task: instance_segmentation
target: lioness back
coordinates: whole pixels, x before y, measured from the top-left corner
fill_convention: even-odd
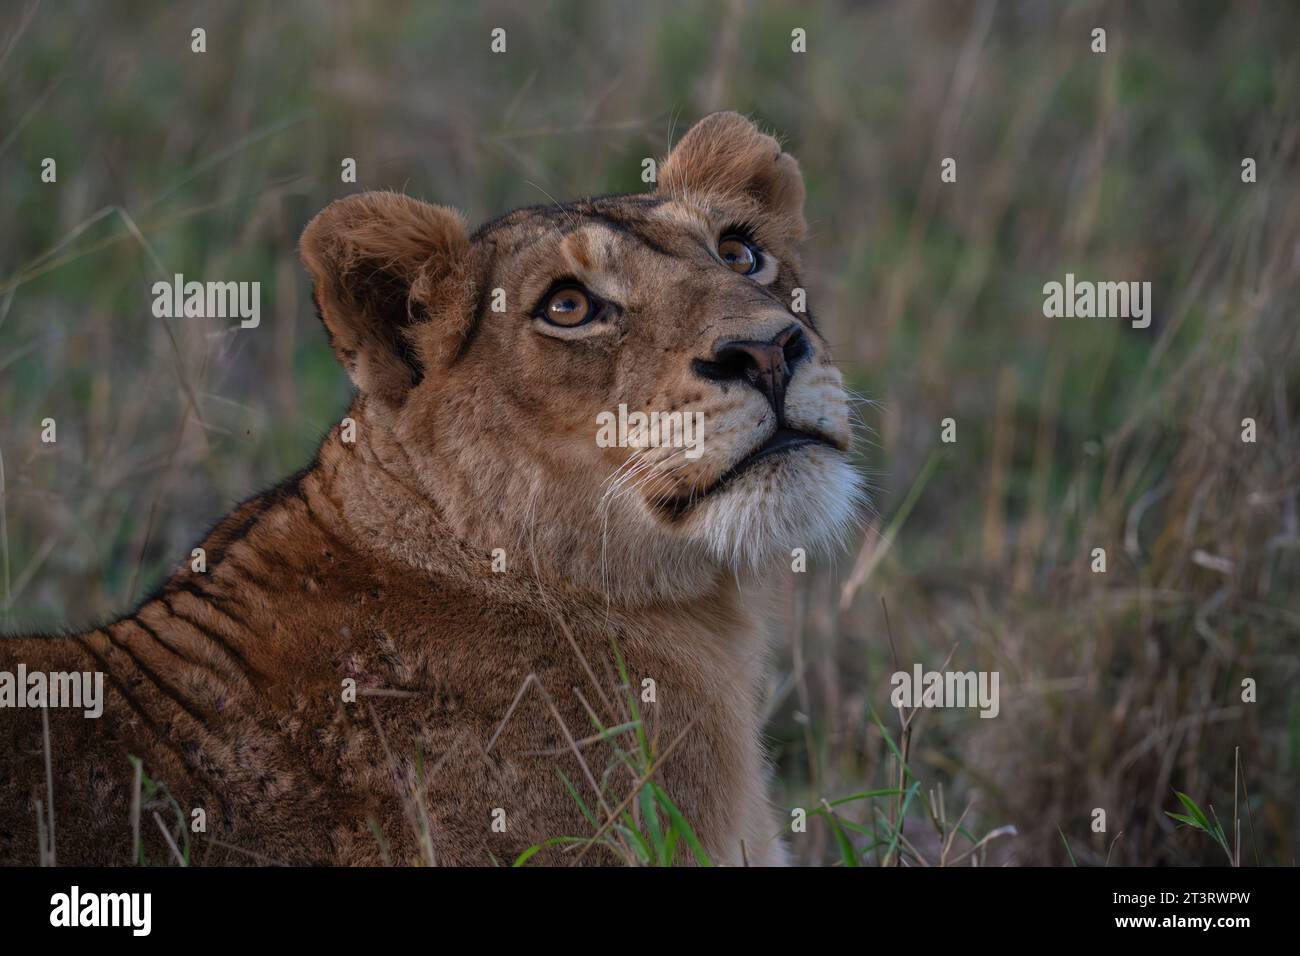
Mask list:
[[[193,852],[214,863],[481,864],[512,860],[535,843],[589,831],[581,806],[570,798],[559,774],[578,781],[584,772],[568,741],[591,736],[591,719],[569,688],[601,696],[539,607],[547,599],[533,587],[486,573],[476,582],[453,570],[416,572],[375,562],[349,542],[322,465],[240,506],[205,539],[207,573],[180,570],[130,615],[80,634],[0,640],[0,671],[102,672],[107,688],[100,718],[67,708],[48,708],[52,788],[47,788],[41,708],[6,712],[3,761],[14,770],[0,781],[0,860],[26,864],[39,863],[38,805],[47,816],[52,791],[57,863],[104,865],[132,863],[137,825],[145,861],[166,862],[172,852],[152,814],[172,828],[176,810],[161,795],[133,812],[138,785],[129,756],[141,759],[145,778],[164,784],[187,825],[201,808],[210,840],[196,835]],[[570,621],[575,644],[610,677],[609,635],[617,633],[634,673],[653,674],[680,699],[698,678],[651,647],[662,633],[651,619],[635,623],[602,616]],[[686,747],[677,773],[709,785],[724,785],[708,747]],[[681,730],[697,715],[666,704],[654,724]],[[678,792],[698,828],[709,833],[710,807]],[[502,728],[502,720],[530,677],[556,694],[526,696]],[[721,713],[703,716],[698,733],[735,734]],[[709,619],[736,625],[739,612],[714,605],[698,611]],[[581,748],[587,765],[609,761],[588,744]],[[348,454],[343,444],[330,442],[321,459]],[[494,811],[505,811],[505,831],[492,829]],[[706,707],[709,697],[700,686],[695,704]],[[586,862],[610,862],[606,854],[595,853]],[[717,680],[730,665],[719,658]]]

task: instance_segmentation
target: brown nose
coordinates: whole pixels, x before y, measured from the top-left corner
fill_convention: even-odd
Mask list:
[[[698,374],[715,381],[744,381],[764,394],[776,414],[779,424],[784,420],[784,404],[786,387],[798,365],[810,355],[811,348],[799,325],[795,324],[788,327],[766,342],[754,341],[732,341],[717,344],[711,360],[696,359],[692,365]]]

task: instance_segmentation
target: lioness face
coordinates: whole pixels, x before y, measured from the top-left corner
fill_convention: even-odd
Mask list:
[[[859,477],[848,461],[849,414],[840,376],[807,307],[796,247],[804,232],[802,179],[792,157],[740,115],[714,113],[691,130],[661,166],[657,192],[518,210],[467,235],[458,215],[394,195],[368,194],[334,204],[309,226],[302,246],[333,341],[376,418],[397,437],[421,484],[464,539],[481,548],[513,550],[537,569],[627,596],[679,594],[699,586],[708,568],[752,568],[798,547],[813,547],[848,524],[861,494]]]

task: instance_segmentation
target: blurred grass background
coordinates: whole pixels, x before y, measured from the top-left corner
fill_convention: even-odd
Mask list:
[[[871,711],[901,744],[888,675],[913,663],[1001,672],[1002,714],[988,721],[971,711],[921,713],[908,732],[908,766],[918,782],[893,862],[934,862],[942,855],[927,810],[962,823],[957,848],[1004,826],[988,862],[1111,864],[1224,862],[1211,841],[1168,820],[1176,788],[1242,822],[1242,861],[1293,864],[1300,835],[1300,598],[1300,346],[1296,310],[1300,249],[1300,6],[1239,3],[307,3],[6,3],[0,19],[0,417],[4,630],[80,625],[119,612],[143,595],[229,505],[299,468],[346,404],[349,389],[316,322],[294,244],[306,219],[333,197],[361,188],[393,188],[462,208],[473,223],[521,204],[641,188],[640,159],[663,154],[696,118],[717,107],[742,110],[782,135],[808,177],[810,300],[854,389],[880,403],[862,409],[879,516],[861,542],[791,583],[768,725],[785,807],[896,785],[900,769]],[[262,282],[262,327],[242,333],[223,320],[155,320],[150,285],[173,275]],[[1154,323],[1042,317],[1042,284],[1065,276],[1153,282]],[[886,858],[873,839],[899,812],[894,800],[855,800],[835,808],[868,863]],[[800,863],[841,859],[828,817],[790,841]],[[1107,548],[1108,572],[1089,572],[1091,548]],[[358,184],[339,182],[342,158],[357,159]],[[507,29],[507,53],[489,53],[491,28]],[[957,158],[957,183],[939,182],[941,158]],[[939,445],[940,420],[956,419],[957,443]],[[1258,420],[1258,443],[1240,442],[1242,418]],[[1107,53],[1089,52],[1091,29],[1107,29]],[[1258,161],[1258,183],[1241,183],[1242,158]],[[57,444],[40,443],[43,418],[57,420]],[[57,184],[40,182],[43,158],[57,160]],[[190,52],[192,28],[206,29],[207,53]],[[807,53],[790,52],[793,28],[807,30]],[[1093,808],[1107,810],[1107,833],[1091,832]],[[1245,677],[1258,681],[1258,702],[1240,700]]]

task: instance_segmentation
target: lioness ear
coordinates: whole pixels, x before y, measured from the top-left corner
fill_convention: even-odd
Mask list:
[[[758,204],[763,214],[778,219],[774,225],[792,239],[801,239],[806,231],[803,209],[805,194],[803,179],[797,161],[783,150],[776,139],[761,132],[752,121],[735,112],[726,111],[709,114],[694,125],[671,152],[660,168],[658,176],[659,192],[679,198],[689,197],[731,199],[742,197]]]
[[[470,243],[465,223],[458,212],[392,192],[368,192],[335,200],[306,226],[300,241],[300,255],[314,282],[317,304],[334,350],[358,389],[391,405],[400,404],[408,390],[422,379],[431,352],[439,348],[438,340],[463,334],[466,319],[457,292],[463,291]]]

